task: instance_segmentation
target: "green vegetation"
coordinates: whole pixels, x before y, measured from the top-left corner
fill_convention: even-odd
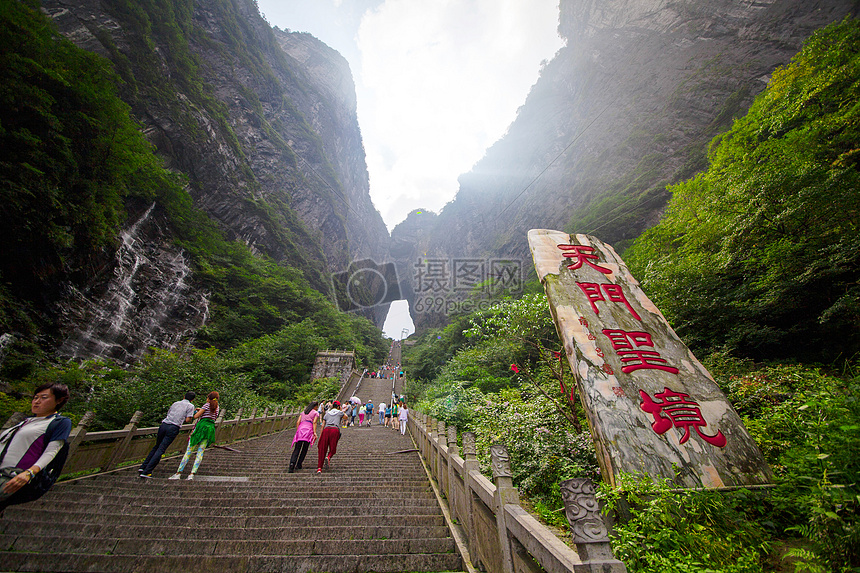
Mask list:
[[[3,228],[4,245],[0,252],[0,275],[5,284],[0,319],[3,330],[22,329],[29,332],[35,327],[13,309],[17,306],[6,297],[30,298],[35,290],[50,289],[52,282],[77,272],[117,242],[117,229],[125,217],[124,201],[133,198],[147,200],[159,199],[165,204],[181,204],[183,192],[175,177],[163,169],[129,115],[129,108],[115,95],[117,80],[108,61],[77,48],[54,32],[51,22],[39,12],[37,1],[32,8],[17,0],[2,0],[0,7],[0,40],[5,48],[0,55],[0,68],[4,79],[0,88],[0,146],[4,150],[0,166],[0,224]]]
[[[682,337],[697,352],[726,349],[741,356],[829,361],[852,358],[860,349],[860,162],[860,23],[850,19],[817,32],[789,65],[775,72],[766,91],[759,95],[746,116],[737,120],[730,131],[716,138],[711,144],[708,169],[697,177],[670,188],[673,195],[666,218],[636,241],[626,257],[634,273]]]
[[[457,427],[461,431],[475,431],[480,459],[484,471],[489,469],[488,446],[502,440],[509,448],[514,481],[548,523],[563,525],[562,505],[558,481],[575,477],[597,477],[599,472],[584,416],[575,399],[571,400],[572,378],[552,351],[558,349],[559,345],[544,294],[527,294],[518,300],[505,300],[488,311],[460,318],[446,328],[424,333],[413,347],[404,347],[404,362],[408,383],[404,393],[412,400],[417,400],[416,408]],[[512,362],[518,364],[525,376],[516,375],[511,369]],[[562,395],[560,383],[566,390]],[[568,423],[572,417],[577,424]]]
[[[622,518],[614,529],[613,548],[631,572],[759,573],[765,571],[831,573],[860,572],[860,371],[856,365],[860,343],[860,187],[857,143],[860,139],[860,21],[847,19],[815,34],[789,65],[779,70],[745,116],[710,145],[707,171],[669,189],[673,195],[666,218],[636,241],[625,256],[644,287],[684,339],[700,356],[742,418],[775,474],[775,488],[727,492],[678,491],[640,476],[622,476],[618,489],[601,484],[601,496]],[[599,477],[587,433],[577,432],[585,423],[570,390],[571,378],[551,352],[559,347],[543,297],[527,294],[519,301],[505,301],[487,312],[459,318],[446,329],[424,333],[405,354],[406,373],[417,380],[407,389],[421,410],[478,435],[479,445],[502,441],[510,448],[514,480],[546,522],[562,525],[557,481],[574,476]],[[597,210],[610,213],[622,200],[608,193]],[[581,223],[595,220],[593,212],[582,215]],[[521,376],[511,372],[510,363],[518,364]]]
[[[4,243],[0,255],[0,332],[16,334],[16,341],[4,349],[0,378],[8,391],[0,394],[0,417],[30,409],[26,396],[38,382],[60,379],[69,385],[74,395],[68,412],[76,418],[89,408],[97,412],[94,428],[123,427],[136,409],[145,411],[144,423],[156,423],[166,407],[189,389],[203,395],[217,388],[228,411],[289,404],[301,405],[312,397],[332,391],[331,381],[310,381],[309,374],[316,352],[326,348],[354,348],[359,364],[378,364],[389,349],[379,330],[363,318],[342,313],[312,283],[321,281],[323,257],[311,241],[304,250],[286,228],[301,229],[297,216],[284,205],[278,216],[289,219],[284,226],[272,226],[300,262],[319,254],[300,270],[251,253],[243,243],[228,241],[212,221],[194,206],[181,178],[166,170],[130,115],[130,108],[118,97],[118,89],[135,90],[138,98],[162,97],[177,105],[174,88],[165,85],[164,74],[151,70],[153,78],[128,75],[155,65],[154,38],[170,42],[170,61],[184,92],[200,107],[216,115],[220,109],[200,78],[199,65],[186,46],[190,25],[190,2],[115,3],[118,17],[133,20],[151,60],[117,66],[121,80],[108,61],[76,47],[56,32],[50,19],[39,12],[38,3],[0,0],[0,40],[5,48],[0,55],[0,148],[0,196]],[[128,370],[111,363],[53,364],[40,345],[55,336],[50,312],[63,280],[77,284],[112,257],[126,213],[154,201],[178,242],[193,258],[195,286],[210,293],[210,320],[195,339],[200,348],[174,352],[155,351]],[[273,211],[269,205],[258,205],[259,210]]]
[[[830,374],[819,368],[795,364],[764,365],[715,353],[705,362],[757,441],[776,476],[774,489],[725,493],[709,491],[672,491],[667,485],[624,475],[619,489],[602,488],[610,509],[629,507],[630,518],[615,527],[614,549],[630,571],[658,573],[668,571],[755,573],[767,571],[796,571],[844,572],[860,570],[860,455],[860,375],[855,369]],[[482,468],[489,473],[488,445],[502,441],[509,448],[514,481],[546,523],[565,527],[558,481],[574,477],[601,479],[583,414],[570,393],[573,379],[551,351],[558,345],[546,302],[541,295],[527,295],[517,301],[504,301],[489,311],[468,316],[469,327],[460,338],[449,328],[423,334],[414,347],[404,346],[404,362],[410,383],[405,392],[416,404],[416,408],[465,431],[475,431]],[[451,356],[439,370],[427,369],[432,356]],[[512,373],[510,363],[517,363],[523,376]],[[421,379],[419,372],[430,372],[431,379]]]

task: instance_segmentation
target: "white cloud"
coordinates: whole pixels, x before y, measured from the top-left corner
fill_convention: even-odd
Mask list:
[[[551,58],[562,43],[557,34],[558,11],[557,0],[387,0],[375,9],[364,12],[356,39],[362,62],[354,72],[358,91],[359,118],[366,148],[372,198],[390,227],[401,221],[412,208],[422,207],[438,211],[457,191],[457,176],[468,171],[490,145],[501,137],[538,76],[540,61]],[[405,198],[416,201],[407,209]]]

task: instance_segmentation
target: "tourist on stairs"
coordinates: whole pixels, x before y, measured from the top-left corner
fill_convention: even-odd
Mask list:
[[[320,437],[318,449],[318,467],[317,474],[321,473],[324,465],[327,469],[330,467],[331,459],[336,453],[337,443],[340,437],[340,423],[345,414],[341,408],[340,402],[334,401],[331,408],[325,413],[323,421],[323,429]]]
[[[67,386],[57,383],[45,383],[36,388],[31,405],[32,416],[0,434],[0,467],[8,474],[16,474],[3,484],[0,495],[0,516],[7,506],[36,500],[53,485],[65,460],[65,451],[61,454],[72,429],[71,419],[57,414],[70,396]]]
[[[398,416],[401,435],[405,435],[408,419],[408,413],[409,411],[405,403],[401,403]]]
[[[318,401],[311,401],[298,418],[297,427],[292,444],[293,450],[290,461],[288,472],[293,473],[296,469],[300,470],[308,449],[319,437],[319,433],[318,429],[320,416],[316,409],[318,405]]]
[[[369,400],[365,407],[368,426],[372,426],[372,421],[374,414],[374,406],[371,399]]]
[[[190,391],[185,394],[183,400],[174,402],[170,407],[166,416],[162,421],[158,430],[155,445],[139,469],[139,477],[144,478],[150,478],[153,471],[170,445],[179,434],[182,424],[190,423],[195,412],[195,406],[191,401],[197,396],[194,392]]]
[[[215,433],[215,422],[217,418],[219,409],[218,403],[219,395],[216,390],[207,394],[207,401],[192,417],[199,420],[190,438],[188,446],[176,473],[168,479],[173,480],[181,479],[181,475],[192,453],[196,447],[196,457],[190,474],[187,479],[193,480],[201,462],[206,448],[214,439]]]

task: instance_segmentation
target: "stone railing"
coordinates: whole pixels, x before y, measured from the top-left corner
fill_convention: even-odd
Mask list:
[[[610,547],[607,528],[600,514],[593,483],[586,479],[566,480],[560,484],[567,518],[571,526],[572,548],[520,506],[518,490],[513,486],[507,449],[502,444],[490,447],[493,481],[486,478],[479,470],[473,432],[464,432],[462,456],[457,443],[457,428],[412,410],[408,425],[420,453],[447,502],[450,517],[462,527],[468,549],[468,558],[474,566],[486,571],[505,573],[536,573],[542,571],[549,573],[627,573],[624,564],[614,558]]]
[[[364,378],[364,372],[360,372],[354,369],[353,369],[347,379],[342,386],[338,394],[336,399],[342,403],[348,400],[351,396],[355,395],[360,391],[361,383]]]
[[[109,471],[129,462],[144,459],[154,445],[158,427],[137,427],[143,412],[137,411],[126,426],[122,430],[87,432],[87,427],[92,419],[92,412],[87,412],[70,434],[69,441],[70,447],[69,456],[63,470],[63,476],[80,472]],[[223,444],[280,431],[296,424],[298,413],[287,413],[286,407],[282,413],[269,414],[267,409],[258,417],[256,407],[247,418],[242,418],[242,409],[238,410],[235,418],[225,421],[223,410],[217,418],[214,445]],[[181,432],[166,451],[165,456],[184,452],[195,424],[186,424],[181,427]]]

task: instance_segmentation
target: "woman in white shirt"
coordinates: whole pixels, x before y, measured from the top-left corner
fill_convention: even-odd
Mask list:
[[[71,420],[57,413],[69,398],[68,387],[58,383],[47,383],[36,388],[31,406],[33,416],[0,434],[0,468],[16,468],[18,473],[4,484],[0,493],[0,512],[8,506],[34,500],[41,496],[46,490],[37,490],[36,476],[42,471],[50,471],[59,473],[60,468],[46,469],[66,443],[72,427]],[[52,475],[51,485],[58,476]]]

